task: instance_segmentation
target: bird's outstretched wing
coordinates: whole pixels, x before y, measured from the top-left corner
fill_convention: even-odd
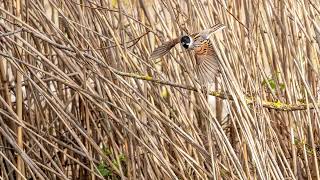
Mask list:
[[[168,53],[174,46],[180,42],[181,37],[177,37],[179,38],[176,38],[172,40],[166,42],[159,46],[155,49],[153,51],[150,55],[149,58],[149,60],[153,60],[161,57]]]
[[[210,83],[214,81],[215,77],[219,71],[219,59],[213,47],[212,43],[209,39],[203,41],[201,46],[195,47],[195,51],[196,67],[196,72],[201,83]]]
[[[196,38],[201,37],[204,39],[209,39],[211,35],[219,31],[220,30],[224,29],[226,26],[220,23],[217,24],[212,27],[201,31],[197,33],[192,34],[191,37],[194,37],[194,39],[198,39]]]

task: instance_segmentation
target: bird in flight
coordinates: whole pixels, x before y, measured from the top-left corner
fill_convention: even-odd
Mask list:
[[[211,28],[195,33],[188,35],[181,36],[163,43],[163,44],[156,48],[151,54],[149,58],[151,60],[153,60],[161,57],[168,53],[176,44],[180,43],[185,49],[190,50],[194,50],[195,54],[196,63],[195,70],[197,74],[199,80],[201,84],[210,83],[214,81],[214,78],[217,74],[219,70],[219,63],[218,56],[215,51],[212,44],[211,40],[209,39],[212,34],[226,27],[220,23],[215,25]]]

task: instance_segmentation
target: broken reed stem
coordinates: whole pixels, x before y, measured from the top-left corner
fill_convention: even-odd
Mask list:
[[[263,100],[259,103],[255,98],[250,97],[246,97],[246,101],[248,105],[259,105],[259,104],[263,107],[279,111],[295,111],[302,110],[313,109],[317,107],[320,107],[320,103],[315,104],[311,103],[305,104],[307,103],[295,104],[290,104],[284,103],[278,100],[276,101],[271,101]],[[193,91],[198,92],[198,91],[196,87],[179,84],[176,84],[169,81],[160,80],[158,79],[154,79],[150,76],[146,75],[139,75],[131,73],[127,73],[119,71],[113,69],[112,71],[116,74],[122,76],[129,77],[142,80],[149,81],[156,83],[170,86],[189,90]],[[223,99],[234,100],[234,98],[229,94],[224,92],[218,91],[211,91],[207,94]]]

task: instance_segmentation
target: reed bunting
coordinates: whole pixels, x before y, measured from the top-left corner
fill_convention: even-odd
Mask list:
[[[154,50],[148,59],[153,60],[161,57],[168,53],[175,45],[179,43],[186,49],[190,50],[194,50],[196,65],[195,70],[197,74],[199,82],[202,84],[212,83],[219,70],[219,62],[218,57],[213,47],[211,40],[209,39],[212,34],[226,27],[222,24],[216,24],[211,28],[189,35],[181,36],[166,42],[161,45]]]

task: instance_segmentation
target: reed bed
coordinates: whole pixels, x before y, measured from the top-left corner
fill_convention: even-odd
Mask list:
[[[320,4],[318,0],[284,1],[268,0],[237,1],[155,0],[111,0],[107,1],[59,0],[10,0],[0,2],[0,135],[0,171],[2,179],[320,179],[319,166],[320,151],[319,134],[320,127],[319,106]],[[165,41],[183,34],[195,32],[212,26],[217,23],[225,24],[226,28],[211,38],[220,57],[221,73],[216,78],[215,88],[204,91],[196,81],[193,69],[194,61],[192,54],[177,46],[167,56],[152,62],[147,58],[153,49]]]

